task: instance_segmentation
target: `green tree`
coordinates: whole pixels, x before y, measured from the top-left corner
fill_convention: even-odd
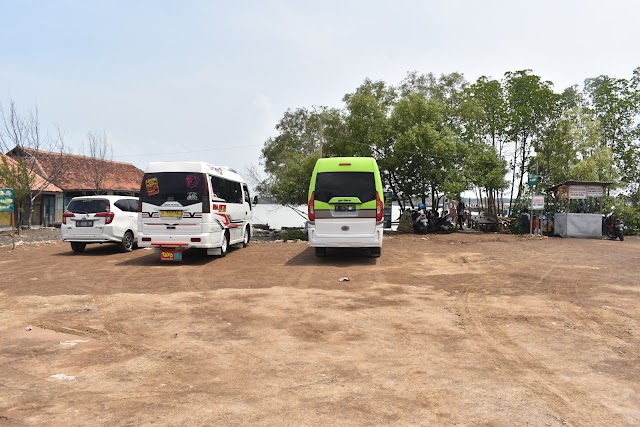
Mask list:
[[[466,90],[461,110],[465,126],[463,126],[462,137],[471,145],[471,159],[478,155],[478,162],[471,161],[467,163],[472,183],[478,187],[479,200],[482,200],[482,188],[486,191],[489,211],[493,212],[502,207],[501,191],[505,189],[504,176],[506,172],[506,165],[504,149],[507,138],[507,105],[503,88],[500,82],[482,76]],[[496,181],[492,178],[485,181],[486,177],[493,176],[500,169],[504,169],[502,180]],[[483,169],[481,165],[486,165],[487,170]],[[488,146],[492,150],[487,150]]]
[[[422,93],[405,93],[396,104],[392,113],[391,120],[397,166],[394,172],[398,175],[399,193],[410,200],[415,197],[424,199],[427,195],[431,195],[432,205],[436,207],[440,194],[458,194],[467,187],[466,175],[460,171],[466,153],[465,146],[444,123],[445,106],[439,101],[432,99],[426,99]]]
[[[507,104],[507,121],[509,141],[512,145],[513,157],[510,163],[512,176],[511,187],[510,205],[512,205],[516,179],[518,180],[517,189],[517,199],[523,194],[523,182],[524,176],[530,165],[529,159],[533,148],[539,143],[549,125],[549,119],[555,110],[555,104],[557,97],[552,90],[552,83],[548,81],[542,81],[540,77],[532,74],[530,69],[513,72],[507,72],[503,83],[505,89]]]
[[[316,108],[312,110],[302,108],[292,111],[287,111],[276,127],[278,135],[267,140],[262,150],[262,154],[267,178],[258,185],[257,191],[264,196],[273,198],[276,202],[285,205],[295,205],[306,204],[309,184],[313,168],[317,159],[323,156],[335,155],[337,150],[344,148],[344,127],[341,113],[338,109]]]
[[[640,67],[634,71],[632,80],[614,78],[604,75],[594,78],[586,79],[585,84],[585,91],[591,103],[591,107],[600,125],[601,144],[612,149],[616,165],[619,169],[624,181],[637,181],[640,177],[640,145],[638,132],[638,121],[640,117],[640,107],[638,89],[640,82]]]

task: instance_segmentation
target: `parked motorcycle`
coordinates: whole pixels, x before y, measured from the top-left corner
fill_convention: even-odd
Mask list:
[[[433,221],[433,227],[434,231],[438,232],[451,233],[455,231],[455,225],[454,225],[450,215],[447,213],[441,217],[435,211]]]
[[[451,233],[455,231],[455,226],[452,221],[450,216],[448,213],[441,217],[436,211],[427,210],[424,204],[420,203],[417,208],[413,209],[411,214],[412,224],[414,232],[418,234],[437,233]]]
[[[425,234],[429,232],[429,222],[426,210],[426,205],[420,203],[417,208],[413,209],[411,216],[413,229],[415,233],[420,234]]]
[[[624,231],[625,227],[623,222],[618,218],[617,219],[616,214],[614,208],[612,208],[612,211],[604,217],[603,221],[604,223],[604,230],[606,234],[610,239],[614,239],[619,238],[622,242],[624,239]]]

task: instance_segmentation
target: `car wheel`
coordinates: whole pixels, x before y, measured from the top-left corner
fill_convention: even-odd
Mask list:
[[[228,244],[229,240],[228,235],[228,231],[224,231],[222,238],[220,250],[221,250],[220,255],[220,257],[225,257],[228,251]]]
[[[83,252],[86,246],[86,243],[76,242],[71,242],[71,247],[74,253],[79,253]]]
[[[134,242],[134,237],[132,232],[131,231],[127,231],[124,235],[122,241],[120,245],[120,251],[123,252],[130,252],[133,250]]]
[[[371,248],[370,249],[370,256],[376,258],[380,257],[381,255],[381,247],[373,247]]]
[[[248,225],[245,229],[244,234],[244,238],[242,247],[244,248],[247,247],[248,244],[250,240],[250,228]]]

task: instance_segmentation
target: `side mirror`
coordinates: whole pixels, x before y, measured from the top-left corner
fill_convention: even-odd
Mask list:
[[[252,203],[253,206],[257,205],[258,201],[258,196],[254,196]]]

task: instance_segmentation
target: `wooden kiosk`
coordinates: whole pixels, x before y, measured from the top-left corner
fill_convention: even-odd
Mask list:
[[[550,188],[549,190],[554,192],[556,199],[556,212],[554,216],[554,235],[564,237],[602,238],[602,198],[610,183],[589,181],[568,181]]]

